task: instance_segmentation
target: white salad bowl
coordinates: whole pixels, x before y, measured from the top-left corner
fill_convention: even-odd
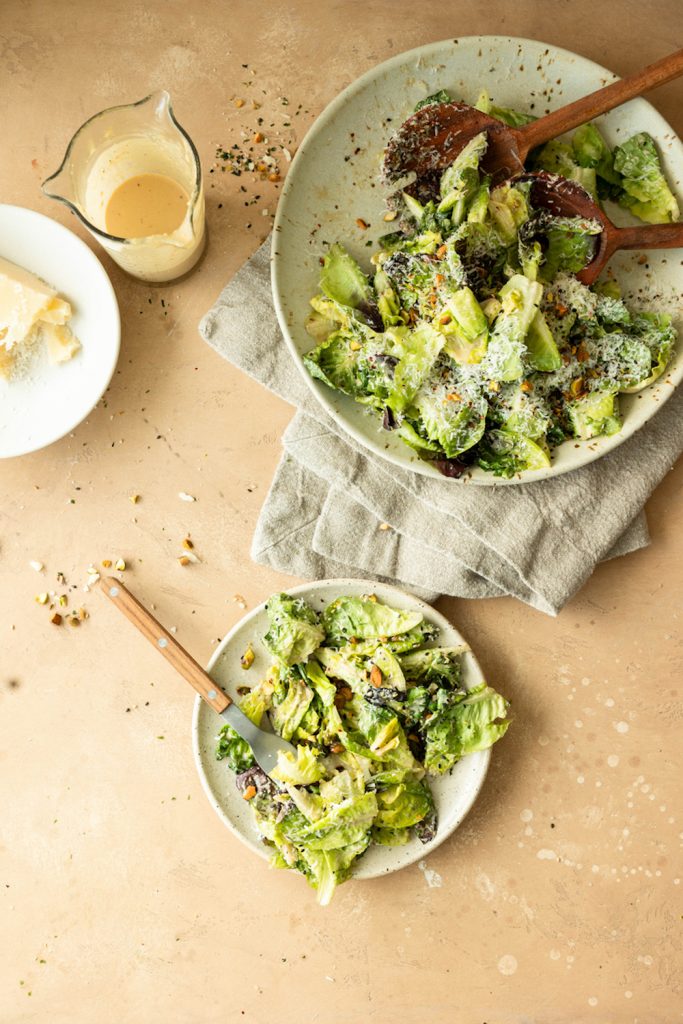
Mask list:
[[[422,859],[453,833],[471,808],[483,784],[490,760],[490,749],[464,756],[447,775],[436,778],[429,777],[438,815],[438,826],[436,836],[424,845],[417,837],[400,847],[371,846],[354,865],[353,877],[360,879],[374,878],[397,870]],[[201,782],[212,806],[231,832],[261,857],[269,858],[271,851],[263,844],[253,819],[253,813],[236,788],[234,774],[225,761],[218,761],[215,756],[218,733],[223,723],[212,709],[198,697],[195,703],[193,718],[193,751]],[[213,654],[207,671],[232,698],[237,699],[236,687],[243,684],[253,685],[266,674],[273,660],[261,643],[261,638],[269,628],[264,602],[251,611],[231,629]],[[440,613],[414,596],[388,585],[360,580],[338,579],[309,583],[286,590],[288,594],[301,596],[319,611],[338,596],[359,596],[372,591],[380,601],[397,608],[419,610],[427,620],[441,628],[438,646],[454,646],[466,643],[456,628]],[[474,655],[468,651],[463,656],[463,683],[469,689],[483,682],[483,675]],[[247,673],[240,667],[240,658],[250,643],[256,655],[252,666]]]
[[[319,263],[329,244],[339,240],[367,268],[369,256],[390,226],[383,220],[386,193],[378,179],[384,145],[420,100],[442,88],[472,104],[485,88],[496,104],[541,115],[602,87],[617,78],[612,72],[572,52],[532,40],[495,35],[444,40],[403,53],[372,69],[344,90],[321,114],[301,144],[286,179],[275,222],[272,252],[272,280],[275,305],[285,341],[312,391],[327,413],[358,443],[396,466],[435,478],[444,479],[435,467],[422,459],[359,404],[309,376],[301,357],[315,345],[304,329],[310,298],[318,291]],[[666,374],[639,394],[620,396],[624,424],[619,434],[565,443],[554,451],[551,467],[523,472],[507,481],[475,467],[460,480],[482,485],[528,483],[576,469],[614,449],[643,426],[671,394],[683,375],[683,344],[679,341]],[[638,263],[640,253],[619,253],[609,264],[622,286],[625,300],[639,307],[675,313],[680,323],[681,249],[648,253],[646,264]],[[680,195],[683,172],[683,144],[660,114],[644,99],[635,99],[595,121],[611,146],[639,131],[647,131],[656,139],[668,180]],[[609,203],[608,215],[617,223],[637,223],[630,215]],[[356,223],[359,219],[370,226],[365,230]]]

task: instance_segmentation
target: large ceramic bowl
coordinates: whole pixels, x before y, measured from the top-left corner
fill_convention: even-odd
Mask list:
[[[439,819],[436,837],[425,845],[415,837],[407,845],[396,847],[371,846],[355,865],[354,878],[373,878],[399,869],[424,857],[454,832],[472,806],[484,781],[490,758],[489,750],[464,756],[449,774],[430,781]],[[270,857],[270,852],[263,844],[254,823],[252,811],[236,789],[233,773],[225,762],[216,760],[215,750],[222,719],[200,698],[196,699],[193,720],[193,748],[199,775],[210,802],[222,820],[234,835],[262,857]],[[272,659],[260,642],[268,627],[267,615],[263,604],[248,613],[227,635],[216,650],[208,666],[209,673],[224,690],[236,699],[236,687],[248,680],[250,686],[267,673]],[[388,585],[372,583],[372,591],[381,601],[394,607],[420,610],[428,621],[435,623],[441,630],[439,645],[456,646],[466,643],[453,625],[438,612],[415,597]],[[287,593],[301,596],[319,610],[341,595],[358,596],[369,592],[369,581],[341,579],[315,582],[290,589]],[[483,675],[474,655],[468,651],[463,656],[463,682],[468,689],[483,682]],[[247,677],[240,666],[240,657],[250,642],[256,657]]]
[[[351,399],[310,378],[300,357],[314,345],[303,328],[311,297],[317,290],[319,259],[329,243],[341,240],[360,261],[365,263],[378,237],[386,232],[384,194],[378,180],[378,170],[386,140],[422,98],[442,88],[472,104],[484,87],[498,104],[541,114],[570,102],[616,79],[610,71],[574,53],[531,40],[497,36],[449,39],[403,53],[368,72],[340,94],[323,112],[307,135],[292,164],[278,208],[273,239],[272,277],[275,304],[285,340],[311,389],[324,408],[351,437],[377,455],[405,469],[443,479],[435,468],[417,455]],[[682,344],[664,377],[639,394],[621,397],[624,425],[618,434],[582,442],[567,442],[555,451],[551,468],[525,472],[510,480],[502,480],[476,468],[470,473],[470,483],[499,485],[533,481],[567,472],[596,459],[625,441],[657,411],[683,377]],[[637,305],[681,313],[680,294],[682,249],[648,254],[647,264],[638,264],[639,253],[620,254],[610,262],[629,299]],[[668,177],[678,191],[683,177],[683,146],[669,125],[647,101],[638,98],[597,120],[609,143],[615,145],[639,130],[648,131],[658,143]],[[628,214],[610,205],[609,214],[618,223],[635,223]],[[371,226],[362,231],[355,222],[359,217]]]

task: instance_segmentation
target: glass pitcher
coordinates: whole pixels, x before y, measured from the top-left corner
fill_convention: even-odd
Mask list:
[[[93,116],[80,127],[70,142],[60,168],[42,184],[44,194],[64,203],[78,216],[84,225],[120,266],[131,275],[149,282],[169,281],[184,275],[196,264],[202,253],[205,240],[205,209],[201,167],[197,150],[188,135],[175,119],[167,91],[158,91],[135,103],[109,108]],[[187,211],[181,224],[170,233],[128,238],[111,235],[106,228],[106,209],[112,195],[125,181],[140,175],[162,175],[181,185],[189,199]]]

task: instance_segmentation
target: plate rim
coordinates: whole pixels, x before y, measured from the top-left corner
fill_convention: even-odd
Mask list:
[[[406,457],[383,447],[380,437],[374,441],[334,408],[336,392],[330,392],[307,372],[290,331],[281,299],[280,277],[279,270],[286,258],[277,249],[290,195],[296,184],[296,170],[304,158],[307,146],[324,131],[329,120],[357,92],[382,73],[409,60],[423,58],[431,52],[458,45],[464,41],[488,45],[529,45],[580,62],[581,66],[608,77],[608,83],[620,80],[615,72],[592,60],[566,48],[540,40],[522,37],[491,34],[448,37],[403,51],[371,67],[338,93],[321,112],[307,131],[294,157],[283,187],[274,220],[270,250],[271,290],[279,326],[291,356],[309,388],[325,411],[342,430],[360,446],[364,453],[370,452],[384,461],[406,472],[412,472],[431,480],[446,481],[463,486],[507,487],[536,483],[576,471],[609,454],[643,428],[675,392],[683,379],[683,354],[680,350],[672,374],[670,370],[641,393],[657,388],[666,380],[671,386],[657,390],[658,397],[645,412],[635,416],[635,409],[617,434],[600,438],[600,448],[590,448],[587,442],[581,444],[581,461],[576,464],[555,465],[535,470],[524,470],[510,478],[500,478],[482,471],[456,478],[446,478],[428,462],[417,457],[409,463]],[[650,113],[662,122],[680,148],[683,169],[683,141],[652,103],[640,96],[628,102],[646,105]],[[683,345],[683,338],[679,337],[679,346]],[[674,254],[683,250],[673,249]]]
[[[477,752],[479,777],[476,781],[471,796],[461,813],[451,824],[403,862],[393,867],[387,867],[359,875],[352,871],[351,878],[357,881],[381,877],[412,865],[428,856],[460,827],[479,797],[488,773],[491,757],[491,748]],[[331,585],[335,587],[350,586],[380,589],[389,594],[398,594],[429,614],[441,629],[453,630],[463,643],[467,643],[457,627],[441,612],[409,591],[378,580],[345,577],[313,580],[285,589],[280,592],[294,596]],[[266,861],[270,860],[270,854],[264,845],[255,843],[235,826],[217,800],[204,769],[199,742],[199,717],[205,702],[198,694],[194,701],[192,715],[192,749],[195,766],[204,792],[212,808],[227,828],[243,845]],[[234,624],[213,652],[205,667],[209,675],[236,634],[265,609],[269,597],[250,610]],[[468,653],[482,680],[486,678],[475,654],[468,643]],[[466,755],[461,762],[475,755]]]
[[[65,428],[60,427],[60,433],[49,440],[32,443],[28,446],[5,452],[0,449],[0,460],[19,458],[47,448],[61,440],[77,428],[93,411],[111,383],[119,359],[121,347],[121,316],[117,298],[114,288],[107,272],[97,255],[84,240],[60,221],[32,208],[9,203],[0,203],[0,219],[6,210],[21,217],[26,217],[39,225],[45,222],[69,236],[70,244],[74,243],[91,263],[101,280],[108,297],[111,301],[111,316],[110,321],[114,343],[111,352],[111,365],[106,367],[104,383],[87,410],[68,420],[68,424]],[[8,251],[3,246],[2,257],[12,262],[11,255],[4,255]],[[34,273],[33,268],[25,268]]]

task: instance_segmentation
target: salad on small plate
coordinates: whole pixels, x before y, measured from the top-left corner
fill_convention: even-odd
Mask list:
[[[270,778],[259,768],[247,743],[227,724],[220,729],[210,708],[198,701],[195,716],[195,749],[202,779],[214,805],[240,837],[270,856],[272,865],[301,872],[316,890],[320,904],[328,904],[337,885],[351,876],[370,877],[416,861],[457,827],[477,794],[486,771],[489,749],[509,728],[508,701],[485,682],[469,648],[447,620],[415,598],[388,586],[333,579],[273,596],[227,636],[210,669],[219,683],[228,682],[242,710],[259,726],[273,729],[296,747],[296,756],[282,753]]]

